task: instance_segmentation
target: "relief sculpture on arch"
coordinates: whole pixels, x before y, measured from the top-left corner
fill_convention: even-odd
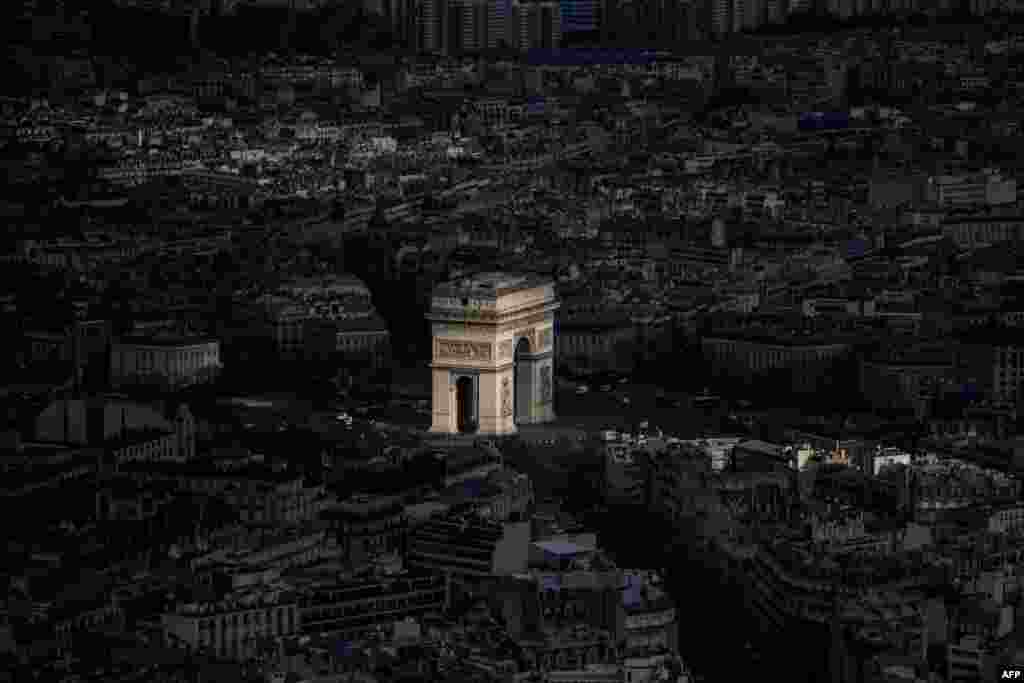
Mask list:
[[[447,340],[441,339],[436,342],[435,356],[440,359],[450,359],[474,361],[490,361],[492,357],[492,344],[485,342]]]

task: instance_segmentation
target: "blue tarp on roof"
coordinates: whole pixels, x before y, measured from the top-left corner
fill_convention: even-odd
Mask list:
[[[560,0],[561,18],[561,29],[563,34],[570,33],[595,31],[598,27],[598,5],[592,0]]]
[[[335,643],[334,652],[336,657],[341,658],[345,658],[350,657],[353,653],[353,643],[350,641],[344,640],[340,640]]]
[[[485,482],[483,479],[475,478],[464,480],[463,485],[463,490],[466,495],[470,497],[479,497],[483,489]]]
[[[642,595],[643,581],[642,577],[631,575],[626,575],[626,585],[623,594],[623,605],[628,607],[642,603]]]
[[[976,384],[970,382],[962,384],[960,394],[962,399],[969,402],[977,400],[981,394]]]
[[[846,112],[809,112],[801,115],[798,120],[798,128],[805,131],[810,130],[839,130],[849,128],[849,114]]]
[[[847,242],[844,249],[845,258],[854,258],[862,256],[870,250],[870,244],[867,240],[859,239],[854,239]]]
[[[566,541],[540,541],[535,544],[547,553],[556,556],[571,556],[586,552],[587,549],[577,544]]]

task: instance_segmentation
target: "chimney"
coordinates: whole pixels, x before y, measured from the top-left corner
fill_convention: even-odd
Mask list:
[[[70,420],[70,400],[65,396],[62,400],[63,417],[62,426],[62,441],[66,443],[70,442],[69,432]]]
[[[189,33],[190,43],[193,50],[198,49],[200,45],[199,38],[199,7],[193,7],[190,17],[189,28]]]
[[[82,360],[81,337],[81,329],[79,321],[76,319],[72,326],[72,349],[73,375],[73,394],[75,398],[81,398],[82,382]]]

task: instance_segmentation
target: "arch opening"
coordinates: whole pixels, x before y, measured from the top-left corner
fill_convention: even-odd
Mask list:
[[[533,393],[532,378],[532,361],[528,358],[531,351],[530,342],[525,338],[521,338],[516,345],[514,355],[514,373],[513,392],[514,418],[516,425],[530,423],[532,397]]]
[[[462,376],[456,382],[456,407],[457,429],[459,433],[469,433],[475,430],[475,412],[474,408],[475,401],[473,383],[469,377]]]

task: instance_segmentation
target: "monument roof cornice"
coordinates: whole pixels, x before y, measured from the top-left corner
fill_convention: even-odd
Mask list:
[[[502,311],[469,308],[461,306],[453,307],[432,307],[425,317],[431,322],[456,322],[468,325],[501,325],[520,322],[525,318],[552,313],[560,308],[560,302],[549,299]]]

